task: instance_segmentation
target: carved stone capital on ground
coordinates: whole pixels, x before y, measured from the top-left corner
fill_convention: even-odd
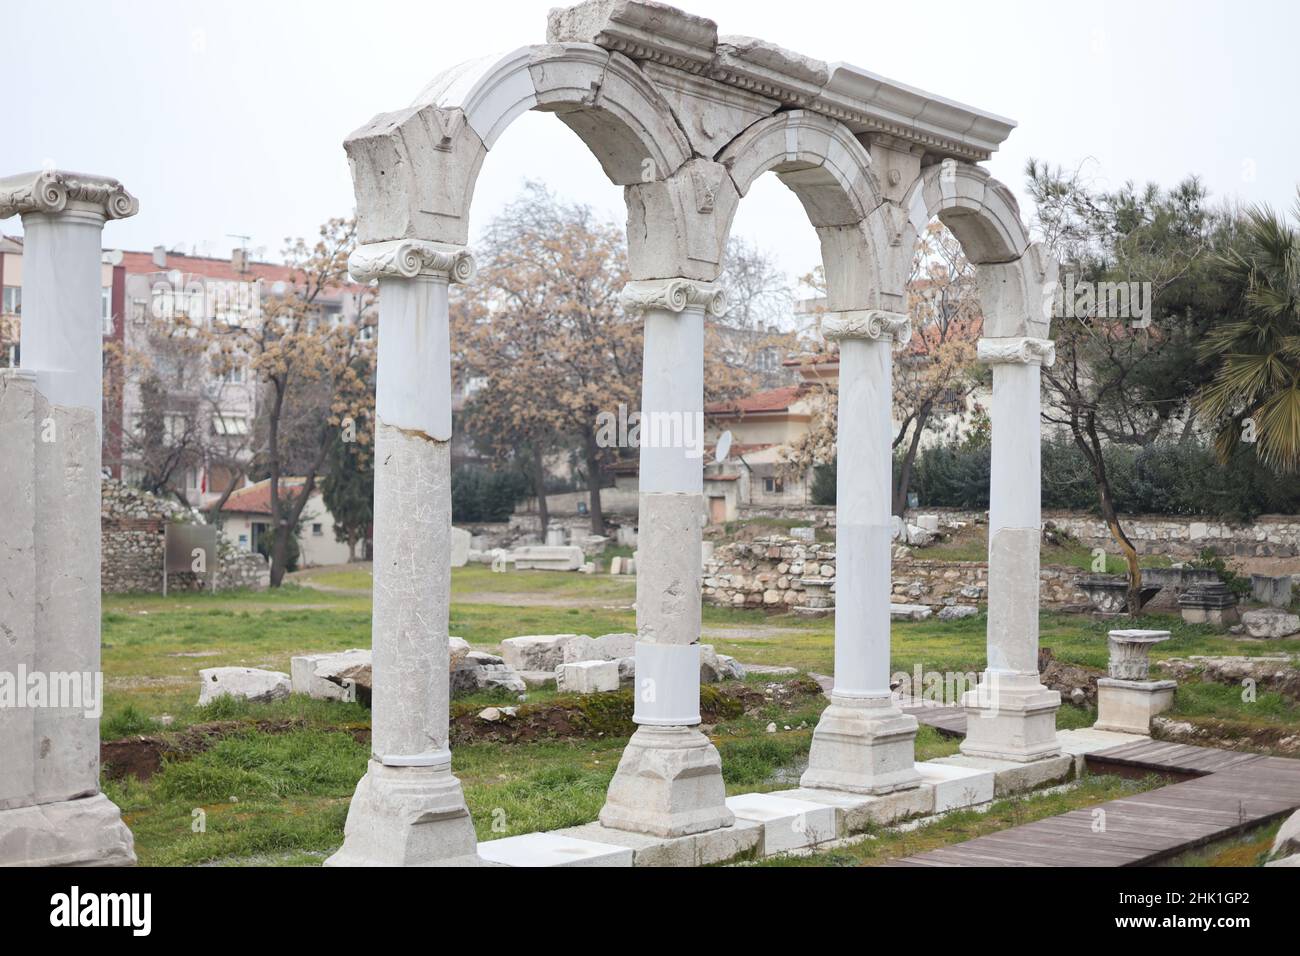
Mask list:
[[[821,327],[823,336],[828,340],[838,340],[850,338],[891,341],[900,347],[909,343],[911,335],[911,325],[909,315],[875,309],[828,312],[822,318]]]
[[[1053,366],[1055,359],[1055,344],[1050,340],[1028,337],[1013,337],[1011,338],[980,338],[977,344],[977,357],[979,362],[985,364],[1037,364],[1047,367]]]
[[[88,213],[108,220],[127,218],[138,213],[139,201],[126,190],[118,180],[107,177],[57,170],[44,170],[21,174],[0,179],[0,219],[31,213],[54,215],[62,213]]]
[[[630,281],[624,288],[621,297],[623,308],[632,314],[640,314],[649,309],[660,309],[679,313],[691,308],[702,309],[712,316],[723,316],[729,307],[725,291],[716,284],[681,278]]]
[[[349,270],[355,281],[364,282],[379,278],[403,278],[410,279],[422,276],[442,277],[453,283],[468,283],[476,275],[476,265],[470,252],[464,247],[416,239],[403,239],[359,245],[349,256]]]

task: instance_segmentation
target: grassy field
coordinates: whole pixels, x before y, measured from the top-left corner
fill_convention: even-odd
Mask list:
[[[369,712],[359,705],[294,698],[264,705],[226,699],[200,709],[196,704],[200,668],[237,664],[286,671],[295,654],[370,646],[369,574],[358,569],[319,575],[272,592],[104,597],[103,630],[106,697],[102,737],[113,741],[145,735],[170,754],[147,780],[105,779],[105,790],[124,809],[144,865],[314,863],[339,844],[347,805],[368,757]],[[599,737],[457,744],[454,762],[481,840],[594,820],[627,736],[613,732]],[[603,633],[634,630],[634,579],[552,572],[497,574],[473,566],[454,572],[451,631],[480,649],[494,649],[502,638],[529,633]],[[706,727],[721,752],[728,792],[779,789],[795,784],[825,700],[810,694],[764,699],[771,681],[752,676],[747,683],[761,705]],[[792,665],[806,672],[832,672],[833,622],[706,606],[705,641],[747,663]],[[974,672],[983,667],[985,618],[896,624],[892,633],[893,669]],[[882,852],[914,852],[929,839],[949,842],[1029,812],[1055,813],[1080,801],[1112,799],[1127,783],[1093,780],[1069,794],[1031,798],[964,821],[960,815],[893,843],[884,835],[869,848],[830,854],[822,862],[869,862]],[[1232,687],[1193,683],[1180,688],[1175,716],[1245,727],[1300,727],[1300,712],[1292,701],[1267,692],[1248,705]],[[1107,624],[1073,616],[1045,614],[1041,618],[1042,643],[1061,661],[1104,668]],[[1137,625],[1171,628],[1175,638],[1160,648],[1160,656],[1300,651],[1300,641],[1245,642],[1182,624],[1175,618],[1152,618]],[[917,739],[918,760],[954,753],[957,742],[924,727]],[[516,700],[499,692],[456,701],[453,715]],[[1057,720],[1061,728],[1092,724],[1094,713],[1067,704]],[[561,699],[554,691],[528,693],[530,706]]]

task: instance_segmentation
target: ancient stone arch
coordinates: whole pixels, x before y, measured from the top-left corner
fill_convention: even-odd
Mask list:
[[[981,693],[968,694],[967,756],[1025,763],[1056,755],[1056,694],[1042,687],[1037,670],[1039,367],[1053,359],[1048,318],[1057,265],[1028,237],[1011,194],[980,167],[1015,125],[1000,117],[913,89],[849,64],[828,64],[749,37],[719,37],[715,23],[648,0],[589,0],[551,13],[545,43],[459,65],[439,75],[406,109],[377,116],[344,143],[354,176],[360,243],[349,264],[355,279],[378,281],[381,290],[376,439],[372,758],[352,801],[338,865],[480,863],[473,830],[447,745],[451,415],[448,286],[475,277],[467,220],[481,162],[506,127],[525,110],[552,111],[582,139],[627,198],[630,275],[623,303],[645,323],[642,415],[702,416],[704,318],[726,310],[726,292],[716,281],[735,208],[758,176],[771,170],[797,194],[821,240],[828,285],[822,332],[840,348],[835,687],[815,734],[804,787],[865,794],[915,789],[921,781],[914,758],[915,719],[902,713],[889,693],[891,348],[911,334],[904,290],[915,238],[936,215],[955,233],[977,270],[985,324],[978,357],[993,366],[993,457],[990,519],[988,661]],[[57,549],[94,531],[97,487],[66,487],[68,474],[95,474],[99,444],[90,430],[61,447],[77,461],[53,461],[29,435],[33,409],[51,407],[75,425],[92,421],[98,389],[64,393],[67,381],[97,382],[98,310],[99,227],[136,207],[116,181],[67,173],[36,173],[0,181],[0,216],[24,215],[30,262],[24,274],[23,369],[0,376],[0,436],[23,452],[6,474],[11,498],[35,504],[3,530],[6,553],[47,553],[43,566],[93,571]],[[698,730],[702,469],[689,447],[641,448],[635,722],[600,819],[606,834],[678,838],[698,863],[709,855],[689,839],[731,827],[717,750]],[[112,804],[94,793],[93,731],[84,722],[55,741],[58,762],[35,765],[13,793],[0,788],[0,847],[16,845],[31,859],[113,862],[130,858],[130,837]],[[52,611],[34,599],[60,583],[32,578],[7,611],[24,623],[17,652],[28,666],[78,665],[98,660],[98,592],[79,585]],[[4,736],[29,763],[38,727],[25,725]]]
[[[1023,761],[1055,753],[1054,697],[1038,683],[1036,667],[1037,494],[1025,495],[1030,463],[1037,482],[1037,361],[1051,356],[1043,300],[1055,268],[1030,241],[1011,194],[978,166],[1012,129],[1009,122],[842,64],[826,64],[748,37],[719,37],[713,22],[643,0],[591,0],[551,14],[546,43],[463,64],[440,75],[404,110],[378,116],[348,138],[362,244],[352,258],[352,274],[381,284],[375,527],[374,756],[352,804],[345,845],[332,863],[475,861],[474,837],[447,750],[448,450],[450,434],[447,284],[473,279],[467,215],[481,161],[510,122],[526,109],[555,112],[590,148],[611,180],[625,187],[630,275],[623,302],[645,322],[642,415],[702,415],[704,320],[725,310],[725,291],[716,284],[734,211],[757,177],[771,170],[796,194],[821,239],[829,310],[821,328],[841,348],[835,691],[815,734],[804,786],[873,794],[916,787],[915,719],[902,713],[889,692],[891,348],[910,336],[904,287],[916,237],[936,215],[956,234],[977,269],[987,324],[979,355],[995,365],[994,473],[988,685],[1003,692],[999,700],[973,699],[969,753]],[[701,462],[684,448],[643,446],[641,450],[636,723],[600,816],[604,828],[673,838],[730,826],[717,751],[699,731]]]

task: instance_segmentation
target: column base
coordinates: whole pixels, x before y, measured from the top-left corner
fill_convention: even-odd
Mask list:
[[[1095,729],[1149,736],[1152,717],[1172,707],[1177,682],[1172,680],[1152,681],[1135,681],[1107,678],[1097,680],[1098,690],[1098,719],[1094,725]]]
[[[480,866],[475,833],[460,784],[448,767],[391,767],[372,759],[356,790],[348,812],[343,847],[324,862],[328,866]]]
[[[918,723],[914,716],[903,714],[891,698],[858,699],[836,697],[832,692],[831,703],[824,711],[814,732],[807,769],[800,779],[801,788],[824,789],[871,795],[877,795],[917,787],[922,778],[915,768],[915,739]]]
[[[643,726],[638,728],[624,750],[599,817],[602,826],[663,837],[678,837],[730,826],[734,823],[734,815],[726,806],[720,756],[708,738],[692,726]]]
[[[119,808],[102,793],[71,800],[0,810],[0,866],[131,866],[137,863],[132,833],[122,820]]]
[[[984,683],[963,695],[961,702],[967,717],[966,735],[959,752],[968,756],[1020,762],[1028,762],[1059,756],[1060,750],[1056,735],[1056,713],[1060,705],[1060,693],[1042,686],[1036,675],[1014,675],[994,676],[986,673]]]

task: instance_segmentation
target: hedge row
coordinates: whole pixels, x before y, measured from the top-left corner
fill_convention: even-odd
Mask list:
[[[1243,446],[1226,465],[1218,462],[1212,449],[1197,442],[1159,444],[1143,448],[1111,446],[1104,455],[1117,510],[1122,514],[1199,515],[1246,521],[1265,513],[1300,514],[1300,478],[1277,476],[1259,462],[1251,446]],[[987,508],[989,503],[990,447],[985,444],[935,446],[922,452],[914,466],[910,490],[917,497],[919,507]],[[1056,438],[1042,442],[1042,507],[1048,509],[1099,512],[1097,483],[1081,451],[1069,439]],[[818,466],[814,475],[813,496],[817,504],[835,504],[836,465]],[[895,482],[901,468],[895,460]]]

